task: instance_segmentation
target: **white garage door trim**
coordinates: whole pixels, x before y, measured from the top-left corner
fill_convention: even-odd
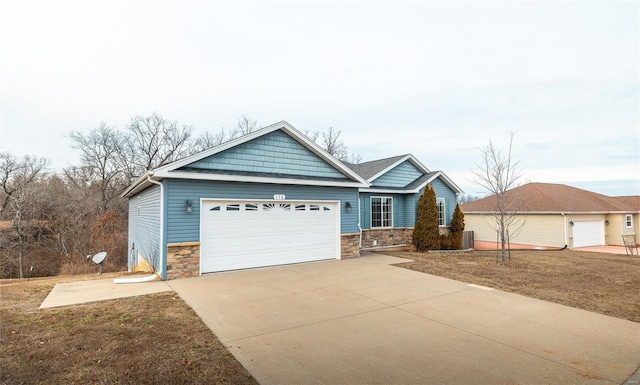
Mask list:
[[[323,200],[272,200],[238,199],[212,199],[202,198],[200,202],[200,274],[205,273],[335,259],[340,259],[340,202]]]
[[[605,245],[604,225],[604,221],[574,221],[574,225],[572,230],[573,234],[573,248],[583,247]]]

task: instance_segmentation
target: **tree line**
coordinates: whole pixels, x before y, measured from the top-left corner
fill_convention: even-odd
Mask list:
[[[50,172],[50,160],[36,156],[18,157],[8,152],[0,152],[0,278],[16,278],[92,272],[95,268],[85,257],[106,250],[105,271],[123,270],[127,263],[127,200],[121,197],[122,192],[137,178],[145,172],[252,132],[260,128],[257,121],[242,115],[231,130],[206,131],[198,136],[194,135],[194,127],[169,120],[157,113],[146,116],[133,116],[121,129],[104,122],[87,132],[73,131],[69,133],[70,147],[80,153],[78,165],[70,165],[59,171]],[[324,149],[339,159],[359,163],[362,157],[350,153],[342,140],[340,131],[331,127],[325,132],[305,132],[308,136]]]

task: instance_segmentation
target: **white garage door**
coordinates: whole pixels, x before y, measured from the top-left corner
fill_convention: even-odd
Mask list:
[[[201,249],[200,268],[202,273],[296,263],[340,258],[339,207],[338,202],[252,201],[203,200],[201,206],[201,222],[200,231]]]
[[[575,221],[573,228],[573,247],[584,247],[589,246],[604,245],[604,221],[589,221],[579,222]]]

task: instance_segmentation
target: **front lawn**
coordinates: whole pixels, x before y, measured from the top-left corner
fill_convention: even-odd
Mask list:
[[[173,293],[164,293],[61,308],[38,310],[40,304],[57,282],[82,279],[73,277],[1,282],[0,329],[0,384],[216,384],[258,384],[204,324],[188,305]]]
[[[469,254],[448,254],[405,252],[384,252],[384,254],[416,260],[397,266],[465,282],[478,284],[608,315],[640,323],[640,257],[632,256],[565,250],[563,251],[512,251],[510,262],[496,263],[496,251],[475,251]]]

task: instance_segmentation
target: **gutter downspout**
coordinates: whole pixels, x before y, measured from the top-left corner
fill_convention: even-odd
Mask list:
[[[361,218],[361,206],[360,208],[361,199],[362,198],[358,197],[358,221],[359,237],[359,249],[362,249],[362,237]]]
[[[164,239],[164,193],[163,184],[150,178],[153,176],[153,172],[149,171],[147,175],[147,181],[153,184],[160,186],[160,234],[159,249],[161,261],[159,261],[160,265],[160,271],[156,273],[162,280],[166,280],[166,271],[165,267],[166,265],[165,260]]]

